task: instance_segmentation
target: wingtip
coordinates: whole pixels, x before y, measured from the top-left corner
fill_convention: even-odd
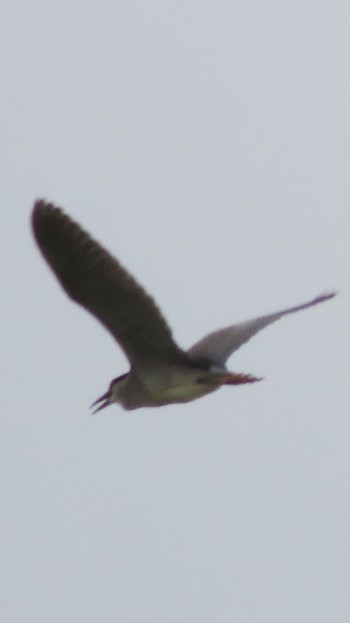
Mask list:
[[[47,201],[43,198],[37,198],[34,202],[32,210],[33,215],[43,211],[44,210],[46,210],[51,207],[54,207],[53,204]]]
[[[62,212],[61,208],[60,208],[54,203],[47,200],[43,198],[37,198],[34,202],[32,210],[32,219],[36,218],[45,214],[46,215],[51,212]]]
[[[62,210],[52,203],[47,201],[43,198],[39,198],[35,200],[31,213],[31,219],[32,229],[36,238],[38,232],[42,229],[45,224],[50,220],[50,216],[55,213],[62,213]]]
[[[334,290],[330,290],[332,291],[326,291],[322,293],[314,299],[314,303],[318,303],[327,301],[332,299],[339,294],[339,292]]]

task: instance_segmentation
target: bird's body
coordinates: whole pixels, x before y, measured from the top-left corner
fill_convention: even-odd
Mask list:
[[[91,313],[108,329],[127,355],[131,366],[130,372],[112,380],[107,392],[92,404],[98,406],[95,412],[115,402],[130,410],[142,407],[154,407],[168,404],[189,402],[217,390],[220,386],[250,383],[261,380],[248,374],[230,373],[226,368],[226,362],[230,355],[260,330],[282,317],[302,310],[332,298],[334,293],[324,294],[304,304],[260,317],[213,332],[184,352],[175,342],[170,329],[155,302],[115,258],[58,208],[39,199],[34,206],[32,217],[33,233],[40,249],[67,294]]]
[[[100,404],[97,411],[114,402],[119,402],[127,411],[142,407],[157,407],[175,403],[186,403],[218,390],[222,385],[250,383],[261,380],[249,375],[229,373],[225,368],[220,369],[213,366],[203,365],[190,358],[180,365],[175,364],[159,366],[145,365],[141,371],[131,369],[129,373],[116,378],[111,383],[106,393],[95,401],[92,406]]]
[[[217,384],[201,382],[201,378],[205,381],[206,375],[210,380],[211,376],[207,371],[189,363],[189,365],[162,367],[149,367],[140,373],[133,370],[112,382],[108,391],[102,400],[115,401],[120,402],[124,409],[131,410],[141,407],[155,407],[175,403],[185,403],[196,399],[219,388]]]

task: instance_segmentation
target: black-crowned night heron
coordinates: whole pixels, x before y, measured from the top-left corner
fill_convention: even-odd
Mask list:
[[[282,317],[308,308],[334,297],[334,292],[323,294],[306,303],[221,329],[209,334],[186,351],[179,348],[172,338],[171,330],[154,301],[117,260],[95,241],[76,223],[55,206],[40,199],[34,205],[32,220],[34,236],[42,253],[69,297],[89,311],[107,328],[124,351],[130,363],[130,371],[112,381],[106,393],[96,400],[92,406],[98,405],[94,413],[113,403],[118,403],[128,410],[144,407],[152,407],[175,403],[186,403],[217,390],[220,386],[250,383],[261,380],[248,374],[233,373],[228,371],[225,364],[230,355],[259,331]]]

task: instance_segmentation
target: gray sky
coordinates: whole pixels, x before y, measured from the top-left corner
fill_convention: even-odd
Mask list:
[[[1,479],[1,619],[7,623],[159,623],[228,622],[249,623],[306,623],[350,620],[349,371],[349,157],[350,153],[349,2],[320,0],[156,1],[13,0],[0,7],[2,267],[3,285]],[[327,289],[338,288],[342,295],[327,304],[285,320],[261,333],[231,359],[229,368],[267,378],[255,386],[228,388],[189,405],[125,412],[115,406],[92,418],[88,407],[113,377],[127,370],[125,358],[102,327],[65,297],[35,249],[28,223],[32,202],[39,195],[58,203],[116,254],[158,300],[181,345],[188,346],[210,330],[288,305],[300,303]]]

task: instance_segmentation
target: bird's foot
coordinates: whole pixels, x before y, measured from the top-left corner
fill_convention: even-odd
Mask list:
[[[257,382],[263,380],[263,378],[255,377],[249,374],[241,373],[230,373],[223,375],[220,379],[221,384],[226,385],[235,385],[252,383]]]

